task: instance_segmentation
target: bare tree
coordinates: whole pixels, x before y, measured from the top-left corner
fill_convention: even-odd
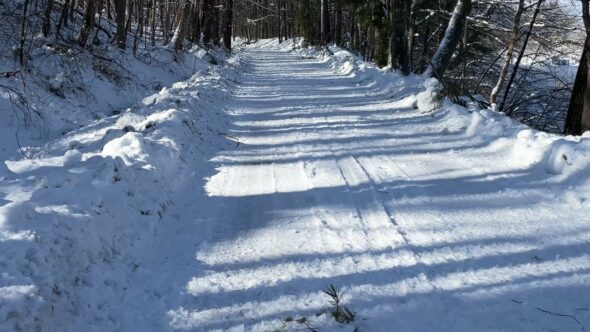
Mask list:
[[[504,92],[503,97],[498,109],[500,111],[504,111],[506,103],[510,90],[515,79],[521,62],[524,55],[534,27],[534,25],[539,14],[541,6],[544,0],[538,0],[535,9],[533,16],[529,24],[521,50],[518,56],[511,75]],[[508,110],[508,114],[512,113]]]
[[[329,1],[330,0],[321,0],[321,21],[320,19],[321,28],[322,44],[327,44],[331,42],[330,24]]]
[[[186,36],[186,32],[188,28],[188,24],[190,20],[191,10],[191,2],[188,0],[184,0],[183,5],[179,8],[180,12],[179,16],[179,20],[173,39],[174,47],[176,51],[182,50],[184,40]]]
[[[496,84],[490,95],[489,101],[492,106],[496,104],[497,97],[504,83],[510,66],[512,61],[513,53],[517,41],[519,36],[520,24],[521,19],[524,8],[524,0],[519,0],[518,7],[514,18],[511,37],[508,46],[503,65],[499,76]]]
[[[457,46],[461,40],[464,32],[464,26],[468,16],[472,8],[472,4],[471,0],[458,0],[444,36],[438,48],[431,61],[430,66],[426,69],[426,74],[431,76],[442,77],[446,71]]]
[[[49,35],[51,27],[51,14],[53,6],[54,1],[52,0],[47,0],[46,6],[45,6],[43,23],[42,28],[42,32],[44,37],[46,37]]]
[[[223,42],[226,49],[231,50],[232,45],[231,44],[232,34],[233,12],[233,0],[226,0],[225,3],[225,16],[224,21]],[[280,37],[280,32],[279,35]]]
[[[122,50],[126,50],[126,25],[125,21],[126,7],[126,0],[115,0],[116,21],[117,27],[116,33],[117,39],[117,46]]]
[[[87,0],[86,4],[86,8],[84,16],[84,22],[82,27],[80,31],[79,42],[80,46],[85,46],[86,44],[95,22],[96,4],[94,0]]]

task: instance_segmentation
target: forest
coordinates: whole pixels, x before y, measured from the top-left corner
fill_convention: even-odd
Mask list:
[[[587,3],[564,0],[520,1],[382,0],[214,0],[174,1],[154,0],[44,1],[3,2],[2,17],[11,27],[3,29],[3,38],[8,41],[3,50],[3,57],[14,56],[22,67],[35,48],[46,46],[71,48],[81,47],[90,51],[116,44],[119,49],[146,52],[157,44],[168,46],[180,53],[189,43],[231,49],[232,38],[241,37],[250,42],[273,37],[282,40],[302,38],[306,45],[319,46],[336,45],[351,51],[381,67],[387,67],[407,75],[425,73],[438,79],[442,85],[445,95],[464,105],[471,103],[483,108],[492,108],[540,130],[580,135],[588,125],[582,123],[588,116],[584,109],[586,77],[586,47],[588,19]],[[21,69],[15,67],[2,74],[10,76]],[[34,38],[40,34],[46,39]]]

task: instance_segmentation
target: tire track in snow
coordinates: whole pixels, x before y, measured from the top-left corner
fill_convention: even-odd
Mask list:
[[[391,224],[393,224],[400,237],[402,238],[405,245],[409,250],[411,252],[414,259],[414,266],[417,266],[418,271],[421,271],[421,276],[426,283],[433,289],[437,289],[438,288],[431,280],[427,272],[425,267],[422,267],[423,259],[409,239],[406,232],[402,228],[395,218],[395,211],[387,206],[386,200],[381,197],[382,191],[379,190],[375,181],[371,175],[356,156],[352,156],[352,159],[358,167],[366,176],[368,178],[376,200],[380,203],[381,207],[390,220]],[[410,177],[402,171],[405,177]]]

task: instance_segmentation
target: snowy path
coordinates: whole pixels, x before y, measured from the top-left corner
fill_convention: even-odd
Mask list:
[[[535,132],[501,115],[487,110],[469,111],[447,101],[440,105],[428,98],[430,82],[419,76],[405,77],[379,70],[342,50],[329,57],[307,49],[291,52],[292,41],[278,45],[275,39],[239,49],[220,66],[211,66],[203,59],[192,77],[164,88],[119,114],[86,124],[32,151],[44,151],[37,159],[14,158],[0,163],[0,330],[129,331],[213,330],[252,331],[436,331],[589,331],[590,327],[590,135],[573,138]],[[357,313],[357,320],[342,327],[325,313],[330,301],[323,292],[330,284],[344,291],[344,303]]]
[[[580,197],[556,197],[561,182],[553,183],[548,174],[516,162],[505,144],[490,144],[490,137],[465,135],[465,128],[453,123],[452,116],[444,113],[420,114],[412,106],[416,99],[409,86],[387,86],[338,74],[326,63],[275,49],[245,49],[248,67],[240,77],[228,110],[231,122],[227,136],[239,143],[232,149],[218,152],[205,167],[211,176],[204,181],[181,192],[167,219],[152,253],[152,268],[159,273],[147,273],[140,285],[154,284],[154,295],[162,305],[147,309],[145,315],[156,321],[166,310],[172,327],[199,330],[241,328],[261,330],[281,329],[280,319],[308,317],[325,331],[328,318],[314,316],[329,304],[322,290],[332,283],[345,291],[346,301],[360,318],[349,327],[369,331],[501,331],[582,330],[574,319],[548,314],[538,309],[574,316],[589,328],[590,230],[586,209],[572,209],[572,204],[585,204]],[[288,323],[287,329],[303,328],[295,323]]]

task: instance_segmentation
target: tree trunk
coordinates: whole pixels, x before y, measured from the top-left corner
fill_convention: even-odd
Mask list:
[[[585,93],[587,81],[588,69],[587,63],[588,43],[590,42],[587,37],[584,49],[580,60],[572,93],[568,109],[564,130],[564,134],[577,135],[582,134],[581,121],[584,109]]]
[[[179,9],[181,11],[179,20],[173,39],[175,52],[183,49],[184,40],[186,36],[187,26],[190,19],[191,10],[191,1],[185,0],[183,4]]]
[[[588,68],[590,68],[590,52],[587,52],[586,61],[586,85],[584,93],[584,103],[583,112],[581,118],[581,134],[582,134],[590,129],[590,76],[588,73]],[[590,48],[590,38],[587,38],[587,43],[585,44],[585,48]],[[588,0],[584,0],[587,7]],[[590,28],[587,28],[587,33],[590,32]],[[587,19],[590,20],[590,18]]]
[[[128,3],[127,16],[127,21],[125,27],[126,33],[130,33],[131,29],[131,25],[133,16],[135,15],[133,11],[134,7],[134,2],[137,0],[128,0],[127,3]]]
[[[78,0],[72,0],[71,3],[71,4],[69,7],[69,11],[68,15],[70,20],[73,20],[74,18],[74,11],[75,13],[77,6],[78,8]],[[67,24],[66,25],[67,27]]]
[[[416,23],[416,12],[418,7],[421,3],[421,0],[412,0],[411,2],[410,9],[408,25],[407,42],[407,49],[409,62],[408,63],[409,68],[409,72],[412,72],[413,68],[414,48],[415,35]]]
[[[335,25],[334,30],[335,28],[335,41],[338,46],[342,46],[342,22],[343,18],[342,7],[342,0],[336,0],[336,10]]]
[[[224,21],[223,43],[227,50],[231,50],[232,45],[231,44],[232,31],[233,17],[233,0],[226,0],[225,16]]]
[[[583,18],[586,31],[586,38],[583,53],[579,65],[567,114],[564,130],[564,134],[579,135],[590,129],[590,71],[590,0],[582,0]]]
[[[212,38],[212,31],[213,9],[213,5],[211,1],[205,0],[203,3],[202,11],[203,15],[203,44],[209,46]]]
[[[407,76],[410,72],[410,62],[408,46],[409,45],[408,38],[408,13],[409,15],[411,5],[408,0],[394,0],[391,7],[393,18],[392,37],[393,47],[395,51],[395,63],[397,63],[396,69],[400,69],[401,73]]]
[[[117,27],[116,28],[116,33],[117,45],[119,49],[124,50],[126,49],[126,25],[125,21],[126,7],[126,0],[115,0],[116,22]]]
[[[42,32],[44,37],[46,37],[49,35],[51,28],[51,14],[53,6],[54,1],[52,0],[47,0],[47,1],[44,13],[44,19],[42,27]]]
[[[534,13],[529,25],[521,50],[517,59],[510,77],[505,89],[500,107],[497,110],[501,112],[504,111],[506,102],[511,88],[514,81],[516,77],[520,64],[525,52],[528,45],[528,42],[532,33],[536,19],[540,11],[540,8],[544,0],[538,0]],[[511,111],[506,113],[510,116]]]
[[[97,22],[96,24],[99,28],[95,31],[93,39],[93,44],[94,42],[98,43],[99,42],[98,35],[100,30],[102,19],[102,14],[103,10],[102,9],[104,4],[104,0],[98,0],[98,4],[97,9],[98,15]]]
[[[94,0],[88,0],[86,3],[86,8],[84,16],[84,22],[80,32],[79,43],[81,46],[85,46],[86,44],[95,22],[96,4]]]
[[[138,44],[140,36],[141,37],[143,37],[143,27],[144,23],[143,8],[143,0],[138,0],[134,3],[136,3],[137,21],[136,25],[137,24],[134,36],[133,47],[133,51],[134,57],[137,53]]]
[[[331,41],[330,25],[329,4],[329,0],[321,0],[321,34],[322,38],[321,43],[322,45],[326,45],[330,43]]]
[[[513,53],[518,38],[520,26],[520,22],[524,8],[524,0],[519,0],[518,6],[513,23],[511,38],[508,47],[505,57],[505,61],[503,65],[497,82],[491,93],[489,101],[492,106],[496,105],[497,97],[504,83],[510,66],[512,61]]]
[[[157,10],[156,6],[156,2],[155,0],[151,0],[151,7],[150,28],[150,41],[152,46],[156,45],[155,44],[156,24],[156,14]]]
[[[62,27],[67,24],[68,15],[70,3],[70,0],[65,0],[64,4],[63,5],[61,14],[58,23],[56,30],[56,39],[59,39]]]
[[[468,22],[466,19],[464,26],[463,38],[461,44],[462,63],[461,78],[461,94],[465,94],[466,90],[465,86],[467,78],[466,75],[468,58],[467,51],[469,31],[468,28]]]
[[[283,39],[282,28],[282,21],[281,0],[277,0],[276,4],[277,16],[277,28],[279,40],[279,43],[282,43]]]
[[[454,52],[462,37],[466,20],[472,8],[472,4],[471,0],[458,0],[451,18],[448,25],[444,36],[435,54],[432,59],[430,64],[425,73],[425,75],[438,77],[439,79],[443,77],[449,65]]]
[[[397,36],[398,32],[397,25],[397,9],[396,0],[390,0],[390,6],[389,10],[391,30],[390,47],[390,53],[391,69],[393,70],[398,68],[397,55],[397,41],[398,37]]]
[[[163,6],[162,15],[163,13],[163,31],[164,45],[168,45],[170,36],[170,10],[170,6],[169,0],[166,0],[164,5]],[[207,2],[209,1],[204,1]]]
[[[28,26],[28,12],[29,0],[25,0],[23,4],[23,11],[21,19],[21,27],[20,46],[18,52],[18,56],[20,65],[23,66],[25,62],[25,50],[26,38]]]
[[[212,39],[213,43],[216,47],[220,45],[221,36],[220,17],[220,9],[218,6],[214,6],[212,12],[212,18],[213,16],[212,25]]]

